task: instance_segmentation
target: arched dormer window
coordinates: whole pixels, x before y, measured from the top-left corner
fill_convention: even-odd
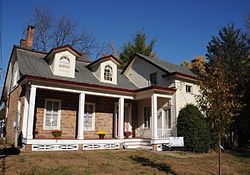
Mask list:
[[[113,79],[112,74],[113,76],[113,71],[111,66],[107,65],[106,67],[105,65],[104,72],[104,80],[108,81],[112,81]]]
[[[59,67],[64,68],[69,68],[70,66],[70,62],[69,58],[65,57],[67,56],[63,56],[60,58]]]

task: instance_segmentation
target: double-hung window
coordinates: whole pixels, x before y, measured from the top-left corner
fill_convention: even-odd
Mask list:
[[[50,99],[45,99],[45,106],[44,123],[44,128],[45,130],[49,130],[60,129],[60,123],[61,115],[60,111],[61,107],[61,102],[60,100]]]
[[[192,91],[192,86],[188,85],[186,85],[186,91],[187,93],[191,93]]]
[[[107,65],[106,67],[105,65],[104,72],[104,80],[109,81],[113,82],[111,81],[113,81],[113,76],[112,78],[113,74],[113,71],[111,66]]]
[[[84,129],[87,131],[91,131],[95,130],[95,104],[93,103],[87,103],[85,104],[84,115]]]

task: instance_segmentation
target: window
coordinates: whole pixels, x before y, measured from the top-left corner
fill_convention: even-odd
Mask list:
[[[60,116],[61,102],[60,100],[48,99],[46,99],[45,102],[45,110],[44,125],[44,129],[47,130],[60,129]]]
[[[69,58],[65,57],[67,56],[63,56],[60,58],[59,67],[64,68],[69,68],[70,66],[70,62]]]
[[[146,107],[144,107],[144,127],[149,128],[150,128],[150,107],[148,106]]]
[[[163,109],[163,114],[162,112],[163,116],[163,127],[166,129],[171,129],[172,125],[171,127],[171,109],[169,108],[167,109]]]
[[[192,91],[192,86],[188,85],[186,85],[186,92],[191,93]]]
[[[87,103],[86,105],[85,103],[84,116],[84,129],[88,131],[95,130],[95,105],[91,103]]]
[[[61,72],[61,74],[65,74],[63,75],[68,74],[69,74],[70,68],[70,62],[69,58],[65,57],[67,56],[62,56],[59,61],[59,72]]]
[[[108,65],[106,67],[105,65],[104,72],[104,80],[111,81],[112,81],[112,76],[113,72],[112,71],[112,67]]]
[[[156,71],[155,73],[151,73],[150,76],[150,82],[151,86],[154,85],[158,84],[157,83],[157,76]]]

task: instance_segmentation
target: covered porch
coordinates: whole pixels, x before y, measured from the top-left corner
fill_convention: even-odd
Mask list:
[[[135,93],[128,95],[119,95],[121,94],[84,90],[64,88],[56,86],[45,86],[38,84],[33,84],[28,88],[26,88],[24,102],[23,122],[22,131],[23,136],[22,141],[26,147],[31,147],[32,151],[53,150],[77,150],[108,149],[131,148],[142,147],[150,149],[152,145],[163,142],[167,144],[169,136],[164,128],[162,128],[163,124],[159,119],[159,110],[165,105],[170,103],[171,99],[171,95],[158,94],[152,91],[145,94]],[[146,116],[143,116],[140,110],[142,107],[140,100],[145,100],[150,102],[149,109],[148,128],[145,127],[145,123]],[[51,129],[55,129],[59,122],[59,128],[64,133],[60,139],[54,139],[51,135]],[[46,99],[50,99],[54,106],[58,106],[57,113],[50,113],[46,106],[52,105],[47,102],[46,104]],[[107,134],[104,140],[98,139],[97,131],[104,130]],[[128,139],[124,139],[124,132],[129,130],[132,134]],[[56,120],[52,117],[60,113],[61,118]],[[51,115],[50,121],[46,120],[47,115]],[[47,121],[51,126],[45,126]],[[66,95],[68,100],[63,99]],[[85,122],[92,119],[95,118],[95,120]],[[140,126],[142,120],[144,125]],[[52,102],[54,98],[55,103]],[[145,134],[147,131],[148,135]]]

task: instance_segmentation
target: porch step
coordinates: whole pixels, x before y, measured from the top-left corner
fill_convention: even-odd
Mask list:
[[[146,140],[148,141],[143,140],[139,141],[135,140],[136,141],[128,140],[130,141],[125,141],[124,143],[124,147],[127,149],[134,149],[139,148],[146,149],[150,149],[152,148],[151,143],[151,141]]]

